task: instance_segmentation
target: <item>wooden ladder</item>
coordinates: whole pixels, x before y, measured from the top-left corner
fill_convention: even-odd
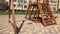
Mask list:
[[[42,5],[42,9],[44,13],[44,20],[46,24],[47,25],[51,25],[56,24],[56,21],[52,11],[51,10],[49,3],[49,1],[48,0],[44,0]]]

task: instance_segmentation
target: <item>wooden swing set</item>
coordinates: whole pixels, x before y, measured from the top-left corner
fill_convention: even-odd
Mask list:
[[[53,14],[53,10],[52,12],[49,4],[49,1],[47,0],[43,0],[43,1],[42,5],[39,1],[40,0],[37,0],[37,2],[32,4],[30,0],[29,3],[27,10],[26,17],[25,18],[30,20],[36,23],[42,23],[44,26],[56,24],[56,22],[55,18]],[[12,23],[14,30],[14,34],[19,34],[15,31],[17,31],[17,28],[15,18],[14,11],[14,7],[13,0],[9,0],[9,10],[8,8],[9,14],[9,20],[10,18],[10,8],[12,5],[12,13],[13,21],[13,25]],[[31,9],[32,9],[32,10],[31,11]],[[10,20],[9,21],[10,23]]]

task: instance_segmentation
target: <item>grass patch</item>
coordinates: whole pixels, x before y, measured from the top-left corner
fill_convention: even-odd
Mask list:
[[[19,11],[15,11],[15,13],[16,15],[21,14],[26,14],[26,11],[25,10],[21,10]]]
[[[19,10],[14,12],[16,13],[14,14],[18,15],[22,15],[26,14],[26,11],[24,10]],[[0,11],[0,15],[8,15],[8,11]],[[58,12],[55,12],[55,14],[60,14],[60,12],[56,11]],[[11,13],[12,15],[12,12]]]
[[[24,10],[18,10],[20,11],[15,11],[16,16],[17,15],[22,14],[26,14],[26,11]],[[8,15],[8,11],[0,11],[0,15]],[[12,14],[12,10],[10,13]]]
[[[0,11],[0,15],[8,15],[8,12],[2,11]]]

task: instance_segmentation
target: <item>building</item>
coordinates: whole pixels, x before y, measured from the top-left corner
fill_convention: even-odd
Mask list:
[[[53,11],[57,11],[57,4],[58,0],[49,0],[50,2],[51,10]]]
[[[57,8],[60,12],[60,0],[58,0]]]
[[[14,9],[17,10],[26,10],[27,9],[29,0],[14,0]],[[57,10],[57,6],[58,0],[49,0],[49,1],[52,11],[56,11]],[[41,4],[43,1],[44,0],[40,0]],[[5,1],[8,2],[8,0]]]
[[[7,10],[8,8],[8,6],[5,0],[0,0],[0,10]]]
[[[15,10],[19,10],[19,9],[22,10],[23,7],[22,2],[23,2],[22,0],[20,1],[19,0],[14,0],[14,8]],[[6,2],[9,2],[9,0],[6,0]],[[12,7],[12,6],[11,7]],[[12,8],[11,8],[12,9]]]
[[[27,1],[25,0],[14,0],[14,9],[17,10],[26,10],[27,8]],[[9,0],[6,0],[6,2],[9,2]],[[11,9],[12,9],[12,8],[11,7]]]

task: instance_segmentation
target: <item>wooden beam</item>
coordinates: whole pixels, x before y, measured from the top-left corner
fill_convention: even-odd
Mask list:
[[[42,20],[44,24],[45,28],[46,26],[46,22],[45,24],[44,16],[42,15],[44,15],[41,4],[40,5],[39,0],[36,2],[38,2],[38,6],[40,10],[40,14],[42,18]]]
[[[9,18],[10,19],[10,12],[11,0],[9,0],[8,10]],[[10,21],[11,20],[9,20],[9,21]]]
[[[14,34],[17,34],[16,29],[16,24],[14,12],[14,4],[13,0],[11,0],[12,12],[12,13],[13,22]]]

